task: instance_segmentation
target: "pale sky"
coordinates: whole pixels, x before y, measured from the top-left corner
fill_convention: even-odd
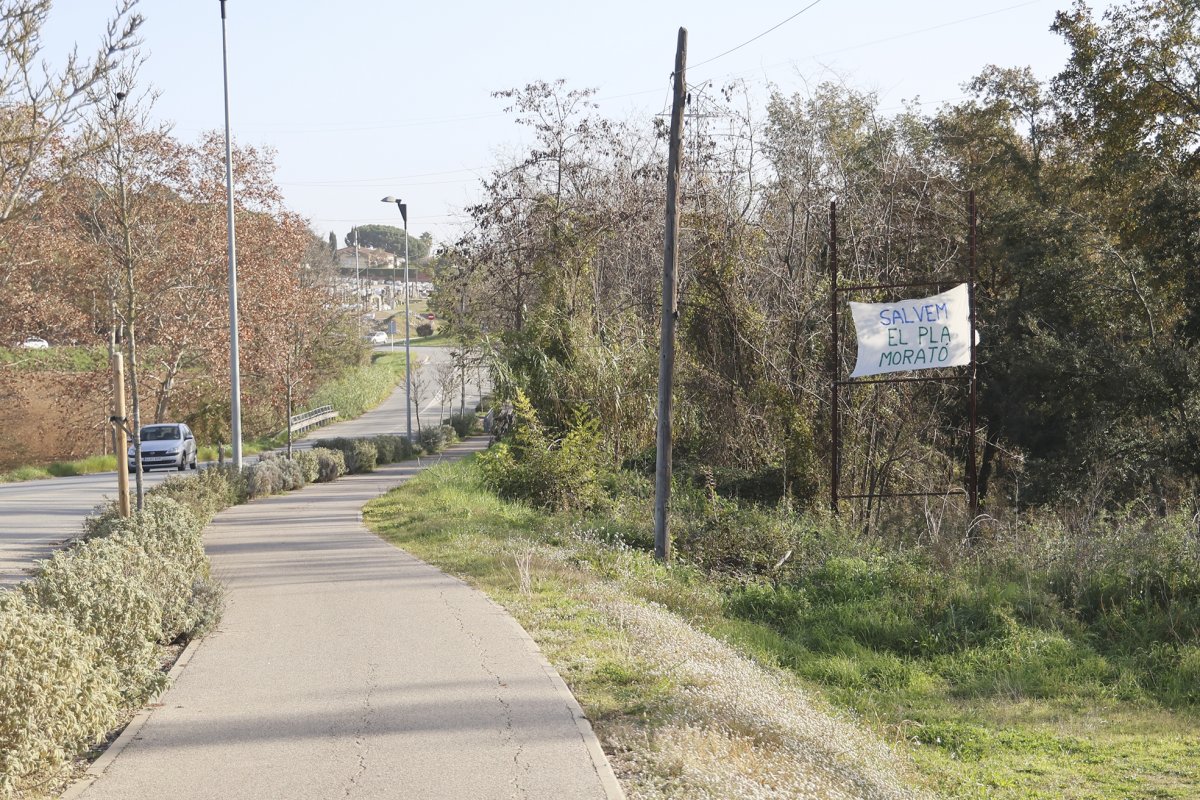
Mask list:
[[[666,110],[678,27],[688,28],[688,85],[739,78],[791,94],[830,78],[879,93],[883,110],[898,110],[903,101],[919,98],[928,110],[963,96],[961,86],[988,64],[1029,67],[1046,79],[1063,67],[1068,51],[1048,27],[1070,0],[795,0],[654,0],[575,3],[556,0],[420,3],[391,0],[342,0],[337,4],[312,0],[227,0],[232,133],[236,141],[275,149],[278,181],[290,208],[308,218],[319,237],[335,231],[341,241],[353,224],[401,224],[398,210],[379,201],[386,194],[408,202],[410,234],[430,231],[440,241],[454,240],[464,207],[478,198],[479,180],[502,154],[513,152],[525,137],[490,92],[563,77],[571,88],[596,88],[601,113],[614,117],[648,117]],[[152,116],[174,123],[176,137],[188,141],[223,124],[220,0],[140,0],[146,61],[141,82],[161,93]],[[112,1],[56,0],[46,34],[44,56],[58,61],[74,42],[84,54],[94,49]]]

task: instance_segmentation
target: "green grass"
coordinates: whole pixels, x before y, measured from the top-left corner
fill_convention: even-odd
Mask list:
[[[866,746],[850,757],[840,753],[844,744],[854,749],[860,733],[812,708],[798,690],[780,703],[768,688],[787,681],[778,673],[745,671],[746,663],[685,626],[672,623],[654,603],[665,603],[692,619],[712,618],[721,611],[720,591],[687,568],[665,569],[647,554],[607,543],[610,532],[501,500],[484,490],[477,465],[460,462],[432,468],[364,509],[364,519],[373,530],[417,556],[473,583],[509,610],[532,635],[583,706],[626,789],[641,797],[741,796],[747,782],[786,793],[801,786],[837,785],[848,774],[864,780],[863,797],[896,798],[893,764]],[[813,736],[824,725],[845,735],[833,747],[845,770],[831,780],[819,756],[830,744]],[[728,687],[728,691],[697,692],[715,678]],[[677,662],[687,663],[706,662],[694,670]],[[776,707],[791,712],[773,718]],[[729,678],[713,676],[728,670]]]
[[[22,466],[12,470],[0,473],[0,483],[4,483],[19,482],[44,479],[53,477],[45,467]]]
[[[338,378],[317,389],[306,404],[309,409],[327,405],[332,405],[343,419],[352,419],[375,407],[385,400],[404,377],[404,357],[402,351],[397,353],[374,353],[370,365],[352,368]]]
[[[431,346],[444,347],[453,346],[459,344],[458,338],[452,334],[444,333],[436,333],[432,336],[419,338],[414,336],[410,343],[411,347],[433,347]]]
[[[106,347],[53,346],[42,350],[19,348],[0,348],[0,366],[20,370],[74,372],[90,372],[107,368],[109,364],[109,355]]]
[[[114,471],[116,467],[116,458],[110,454],[105,456],[94,456],[74,461],[55,462],[45,467],[24,466],[0,474],[0,483],[28,481],[56,477],[68,477]]]
[[[852,713],[909,762],[908,784],[949,798],[1187,798],[1200,796],[1200,727],[1195,704],[1197,649],[1186,642],[1158,644],[1170,629],[1182,636],[1190,615],[1156,609],[1150,589],[1124,590],[1097,565],[1093,582],[1106,587],[1094,613],[1083,613],[1055,584],[996,562],[939,564],[907,551],[899,555],[830,530],[818,530],[791,562],[806,561],[788,580],[766,581],[708,574],[686,566],[664,569],[643,551],[623,543],[644,540],[638,504],[618,505],[602,521],[550,516],[496,498],[484,489],[473,466],[455,465],[421,477],[367,507],[366,519],[375,530],[426,560],[471,580],[513,611],[563,674],[606,741],[628,745],[630,726],[653,729],[679,696],[608,628],[590,600],[596,581],[614,582],[629,598],[657,603],[761,662],[786,670],[833,705]],[[1174,587],[1177,609],[1188,609],[1190,585],[1185,571],[1161,581]],[[529,554],[528,592],[522,592],[521,554]],[[1158,537],[1164,552],[1171,553],[1169,531]],[[724,535],[743,535],[733,526]]]
[[[63,477],[83,475],[104,472],[115,471],[118,459],[113,455],[104,455],[102,456],[93,456],[74,461],[52,463],[47,469],[50,475],[57,477]]]

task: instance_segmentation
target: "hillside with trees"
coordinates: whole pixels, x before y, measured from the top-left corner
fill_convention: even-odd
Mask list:
[[[356,226],[347,233],[344,240],[347,247],[355,246],[381,249],[402,258],[406,252],[405,233],[403,228],[378,224]],[[407,244],[409,260],[414,263],[425,259],[429,254],[432,238],[431,234],[424,233],[419,237],[408,236]]]
[[[8,70],[4,97],[34,97],[31,107],[12,106],[0,146],[0,335],[0,343],[11,346],[32,335],[91,354],[40,370],[41,359],[13,358],[0,373],[0,397],[6,398],[0,417],[0,467],[100,453],[107,441],[110,398],[107,358],[95,357],[113,345],[125,352],[133,424],[185,418],[205,441],[228,441],[229,390],[228,270],[224,140],[214,131],[189,144],[147,119],[152,97],[137,81],[139,16],[128,1],[121,6],[102,50],[90,63],[75,62],[50,85],[38,88],[34,71]],[[278,429],[287,413],[288,385],[302,398],[320,378],[364,357],[359,335],[340,306],[330,253],[301,217],[286,209],[275,181],[271,152],[235,144],[233,153],[240,302],[241,360],[246,426],[251,435]],[[28,2],[12,14],[5,56],[15,66],[36,58],[48,2]]]
[[[1138,500],[1161,513],[1191,506],[1196,492],[1198,340],[1196,247],[1200,37],[1191,5],[1159,2],[1116,8],[1097,20],[1082,3],[1058,15],[1054,26],[1073,50],[1061,73],[1042,84],[1026,69],[989,67],[970,83],[970,99],[927,116],[914,109],[886,115],[873,95],[830,83],[803,94],[774,93],[760,116],[742,86],[693,93],[686,129],[680,281],[680,360],[676,426],[678,457],[805,507],[828,495],[830,358],[846,376],[854,354],[853,331],[841,330],[839,352],[831,354],[829,201],[838,199],[841,285],[964,280],[967,274],[967,191],[975,190],[979,209],[980,426],[982,506],[992,515],[1032,503],[1086,505],[1092,513]],[[662,230],[664,129],[597,117],[589,93],[557,81],[502,93],[517,123],[532,127],[538,140],[527,156],[495,170],[438,295],[442,314],[486,331],[502,356],[506,385],[523,389],[547,425],[563,430],[584,406],[601,424],[605,455],[614,465],[644,456],[653,444]],[[842,482],[868,495],[962,487],[967,403],[960,387],[886,386],[842,393],[847,430]],[[905,504],[868,498],[852,508],[869,526]],[[869,290],[848,299],[890,299]]]
[[[566,563],[669,610],[802,679],[869,724],[915,762],[926,786],[949,797],[1189,797],[1200,787],[1193,760],[1200,638],[1199,462],[1200,358],[1197,238],[1200,227],[1200,14],[1192,3],[1153,0],[1115,5],[1100,15],[1078,2],[1053,21],[1071,53],[1059,73],[1044,81],[1020,66],[987,67],[968,84],[968,99],[928,112],[915,104],[892,114],[872,94],[833,82],[755,102],[755,86],[692,87],[684,123],[671,527],[677,569],[651,565],[666,143],[665,124],[603,118],[589,90],[545,81],[498,93],[516,123],[532,130],[534,145],[489,174],[468,235],[439,260],[435,307],[466,345],[490,359],[499,401],[512,407],[512,429],[474,467],[453,476],[470,498],[490,493],[543,511],[537,522],[479,533],[469,552],[537,550],[546,568],[523,581],[558,586]],[[838,285],[858,287],[933,282],[948,288],[968,278],[968,192],[977,199],[978,443],[980,513],[973,517],[965,500],[970,419],[964,382],[855,385],[838,392],[843,502],[830,513],[831,379],[850,374],[856,342],[844,305],[833,337],[830,203],[837,203]],[[648,737],[662,736],[651,687],[613,727],[645,725]],[[862,288],[838,299],[874,302],[921,296],[923,290]],[[582,670],[603,703],[638,680],[616,686]],[[747,760],[770,764],[770,743],[755,742]],[[555,602],[548,590],[528,617],[536,624]],[[441,541],[450,565],[468,558]],[[619,669],[638,674],[632,656]]]

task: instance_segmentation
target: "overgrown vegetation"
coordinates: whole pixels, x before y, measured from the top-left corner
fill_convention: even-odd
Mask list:
[[[1200,126],[1200,9],[1174,0],[1129,0],[1095,11],[1079,2],[1047,19],[1069,50],[1060,72],[1045,82],[1019,66],[986,66],[965,88],[966,99],[934,109],[881,110],[876,96],[836,80],[793,93],[773,89],[763,109],[739,83],[693,95],[682,190],[674,428],[676,468],[700,481],[712,474],[717,489],[803,507],[830,497],[830,380],[849,375],[856,342],[843,303],[833,338],[830,285],[875,287],[933,281],[948,289],[968,275],[967,192],[974,191],[979,212],[976,299],[980,329],[977,464],[983,510],[997,518],[1034,504],[1095,514],[1142,502],[1151,514],[1192,508],[1200,476],[1196,430],[1200,384],[1200,317],[1195,300]],[[497,94],[533,143],[490,173],[480,202],[469,209],[477,224],[443,263],[430,307],[464,337],[474,333],[496,355],[496,383],[502,400],[521,388],[553,439],[566,435],[576,409],[586,406],[599,422],[605,456],[614,466],[652,451],[658,360],[665,133],[660,121],[613,120],[599,114],[590,89],[540,81]],[[920,518],[922,500],[891,495],[967,488],[967,399],[960,382],[847,387],[837,395],[841,419],[840,482],[849,499],[841,507],[866,529]],[[895,302],[923,293],[921,288],[843,292],[844,300]],[[831,242],[830,197],[838,198],[838,242]]]
[[[1196,522],[1184,515],[1149,521],[1137,513],[1107,515],[1084,526],[1045,513],[1006,523],[988,522],[971,544],[952,531],[962,522],[932,516],[925,530],[864,536],[856,526],[821,513],[738,504],[681,484],[672,512],[678,562],[667,568],[652,561],[651,485],[630,473],[606,477],[604,515],[549,514],[489,496],[487,468],[477,460],[424,475],[372,506],[367,519],[408,550],[479,582],[516,613],[554,660],[592,718],[633,797],[694,796],[698,780],[729,781],[713,796],[755,796],[748,774],[792,763],[777,750],[714,758],[710,750],[722,735],[704,728],[680,731],[665,720],[716,693],[721,680],[691,691],[674,684],[677,672],[652,669],[638,657],[655,635],[631,630],[646,611],[625,610],[611,619],[613,603],[656,603],[767,666],[781,668],[857,718],[913,766],[902,784],[956,798],[1188,798],[1200,791],[1197,668],[1200,639],[1197,610]],[[772,684],[773,702],[784,708],[804,691],[785,682]],[[744,731],[730,706],[709,721],[714,729]],[[676,795],[666,785],[677,768],[689,776]],[[675,668],[687,671],[691,662],[676,651]],[[689,747],[703,748],[705,758],[680,754]]]
[[[691,579],[719,591],[720,614],[699,613],[711,630],[823,689],[910,753],[935,788],[957,797],[1186,797],[1198,794],[1196,713],[1199,451],[1196,428],[1200,351],[1195,248],[1200,179],[1200,11],[1194,4],[1147,0],[1114,4],[1099,14],[1078,2],[1053,19],[1070,52],[1061,72],[1043,83],[1027,69],[988,66],[966,88],[967,100],[932,111],[882,112],[875,96],[835,81],[793,94],[774,91],[761,117],[744,86],[693,95],[701,110],[687,124],[689,167],[683,171],[674,413],[672,528],[679,566],[641,591],[689,614],[669,596]],[[609,540],[640,550],[649,547],[649,476],[653,472],[661,284],[662,127],[603,119],[590,92],[558,81],[498,93],[535,140],[526,153],[496,168],[472,214],[478,223],[441,269],[431,308],[489,355],[497,398],[511,407],[516,426],[481,462],[481,478],[496,493],[539,509],[579,515]],[[837,300],[896,301],[921,292],[880,286],[964,281],[971,251],[977,252],[978,414],[969,413],[960,382],[858,383],[831,398],[830,381],[848,376],[855,349],[843,306],[835,338],[830,299],[835,287],[860,286]],[[971,516],[961,502],[976,462],[982,514]],[[833,463],[839,466],[840,517],[826,516]],[[979,207],[978,237],[968,240],[966,199],[973,190]],[[835,454],[830,401],[837,402],[842,441]],[[838,240],[833,242],[829,198],[838,197]],[[975,417],[980,447],[969,457],[967,432]]]
[[[536,506],[553,510],[594,510],[603,502],[598,473],[602,466],[599,427],[596,421],[580,411],[572,428],[560,442],[552,442],[524,392],[517,388],[512,401],[513,419],[511,433],[480,458],[487,483],[502,496],[528,502]]]

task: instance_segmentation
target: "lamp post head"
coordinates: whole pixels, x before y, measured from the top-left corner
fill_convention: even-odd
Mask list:
[[[382,202],[389,203],[395,203],[397,206],[403,218],[405,226],[407,226],[407,206],[403,201],[393,196],[390,195],[382,198]]]

